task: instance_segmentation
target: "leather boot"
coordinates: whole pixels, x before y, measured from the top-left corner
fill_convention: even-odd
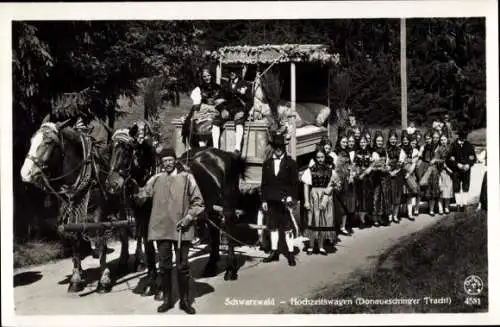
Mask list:
[[[156,294],[157,292],[157,275],[156,270],[155,270],[148,273],[146,285],[144,288],[143,292],[140,294],[143,296],[152,296]]]
[[[179,293],[180,300],[179,303],[179,308],[188,314],[194,314],[197,312],[196,311],[192,306],[190,302],[189,295],[189,286],[190,278],[189,274],[181,273],[179,275],[178,273]]]
[[[278,251],[274,250],[272,250],[269,256],[263,259],[263,262],[266,263],[274,261],[279,261],[279,255]]]
[[[163,302],[157,309],[157,313],[162,313],[167,311],[171,309],[174,305],[172,296],[172,292],[171,271],[167,271],[162,277],[161,284],[161,288],[160,292],[157,293],[157,296],[161,291],[161,295]]]
[[[291,266],[296,266],[295,256],[293,252],[289,252],[288,255],[288,265]]]

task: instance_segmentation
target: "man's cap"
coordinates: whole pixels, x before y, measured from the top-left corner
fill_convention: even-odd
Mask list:
[[[459,130],[457,134],[459,139],[461,139],[465,140],[467,137],[468,133],[464,130]]]
[[[164,148],[160,151],[159,156],[160,158],[171,157],[176,158],[176,154],[173,148]]]
[[[273,146],[285,146],[286,144],[285,136],[282,134],[273,134],[272,133],[271,138],[269,143]]]

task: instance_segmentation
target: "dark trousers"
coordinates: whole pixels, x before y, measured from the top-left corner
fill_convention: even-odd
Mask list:
[[[172,296],[172,270],[173,266],[172,253],[172,246],[176,252],[176,260],[179,294],[181,303],[187,303],[191,302],[189,296],[190,271],[189,268],[188,257],[190,242],[184,241],[181,244],[180,249],[178,248],[177,241],[167,240],[160,241],[157,241],[157,246],[159,254],[159,277],[160,287],[165,295],[165,300],[168,301]]]
[[[471,173],[470,168],[468,171],[464,172],[457,172],[453,173],[452,177],[453,183],[453,187],[454,193],[459,193],[461,188],[464,192],[468,192],[470,188],[470,181]]]
[[[290,213],[288,209],[284,203],[280,201],[268,201],[268,217],[267,226],[269,230],[280,230],[285,231],[293,229],[293,224],[291,220]]]
[[[188,258],[190,243],[186,241],[181,242],[180,250],[178,248],[177,241],[169,240],[162,240],[157,242],[157,247],[159,255],[159,268],[160,274],[171,271],[173,267],[172,250],[172,246],[176,253],[176,263],[179,276],[181,275],[185,275],[189,276],[189,269]]]

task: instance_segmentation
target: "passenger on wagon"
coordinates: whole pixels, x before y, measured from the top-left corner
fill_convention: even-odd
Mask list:
[[[240,155],[244,131],[244,124],[253,105],[253,99],[251,87],[248,83],[240,78],[235,72],[231,72],[231,78],[228,86],[225,90],[224,97],[226,101],[218,106],[217,108],[221,115],[216,116],[213,122],[212,130],[213,144],[215,148],[219,148],[221,128],[225,123],[231,120],[234,120],[235,126],[235,145],[234,152],[236,155]]]
[[[221,87],[212,80],[212,76],[208,68],[204,68],[202,71],[202,80],[199,86],[198,86],[191,92],[190,96],[193,102],[193,105],[186,121],[183,127],[183,136],[189,135],[189,138],[193,138],[196,136],[198,139],[198,143],[194,146],[207,146],[209,139],[206,137],[209,132],[212,136],[214,146],[218,147],[218,142],[220,134],[220,129],[213,129],[213,122],[220,114],[216,107],[225,101],[223,98],[223,93]]]

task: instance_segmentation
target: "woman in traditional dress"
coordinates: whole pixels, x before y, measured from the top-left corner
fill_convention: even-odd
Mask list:
[[[415,172],[420,153],[419,147],[416,139],[415,135],[411,135],[413,136],[408,136],[409,142],[409,149],[405,144],[404,136],[403,138],[402,147],[405,152],[406,157],[405,161],[404,172],[405,184],[404,182],[403,192],[405,196],[406,200],[407,213],[410,220],[414,220],[415,210],[417,205],[417,201],[419,194],[419,187]]]
[[[372,153],[368,146],[368,142],[366,136],[362,136],[359,142],[359,146],[355,156],[354,163],[357,167],[358,173],[355,183],[356,199],[357,204],[356,206],[360,221],[360,229],[366,228],[366,217],[368,213],[372,214],[373,208],[373,186],[371,176]]]
[[[335,164],[335,170],[338,174],[342,182],[342,190],[339,195],[338,199],[340,207],[340,211],[337,217],[341,217],[339,232],[344,235],[349,235],[350,233],[346,230],[347,221],[355,212],[355,196],[353,182],[351,176],[352,160],[351,162],[348,146],[348,137],[344,135],[339,138],[336,150],[337,160]]]
[[[367,147],[371,152],[373,148],[372,140],[372,137],[370,132],[369,130],[365,130],[362,135],[364,136],[367,142]]]
[[[391,210],[389,214],[389,220],[396,223],[399,223],[399,210],[402,200],[404,177],[402,169],[406,158],[405,153],[398,144],[398,135],[396,131],[390,131],[388,137],[387,151],[389,171],[389,195],[390,193],[389,201],[391,205]]]
[[[441,196],[438,202],[438,209],[440,215],[444,213],[447,214],[450,212],[449,208],[450,204],[450,200],[454,197],[453,188],[453,182],[451,176],[453,172],[446,164],[446,160],[448,156],[450,148],[450,145],[448,137],[446,134],[442,134],[440,138],[440,143],[438,149],[437,147],[435,158],[439,174],[439,187],[441,192]]]
[[[389,176],[387,166],[387,153],[384,144],[384,137],[381,131],[376,131],[374,139],[374,146],[372,154],[373,168],[372,172],[373,192],[373,214],[374,226],[379,227],[387,217],[390,211],[389,194],[388,195],[389,187]]]
[[[332,244],[336,240],[334,218],[334,206],[332,194],[333,188],[328,187],[333,174],[337,174],[333,170],[333,165],[326,162],[327,154],[322,146],[318,146],[315,154],[314,165],[307,168],[302,176],[301,180],[304,184],[304,207],[307,211],[307,222],[306,235],[309,239],[309,246],[305,249],[308,255],[312,254],[316,243],[319,249],[319,253],[323,255],[327,255],[324,245],[325,240],[331,240]]]
[[[333,165],[336,160],[336,156],[334,152],[332,151],[333,149],[333,145],[331,141],[328,137],[323,137],[318,145],[318,146],[322,148],[327,156],[326,156],[325,160],[327,164],[329,164]],[[315,163],[316,162],[315,157],[310,160],[308,167],[312,167]]]
[[[426,142],[421,150],[420,159],[420,164],[418,169],[421,191],[421,195],[423,199],[428,201],[429,205],[429,213],[432,217],[435,215],[434,211],[437,200],[441,197],[441,191],[439,187],[439,174],[436,166],[435,153],[438,146],[439,145],[440,135],[439,131],[435,130],[426,134],[425,138]]]

